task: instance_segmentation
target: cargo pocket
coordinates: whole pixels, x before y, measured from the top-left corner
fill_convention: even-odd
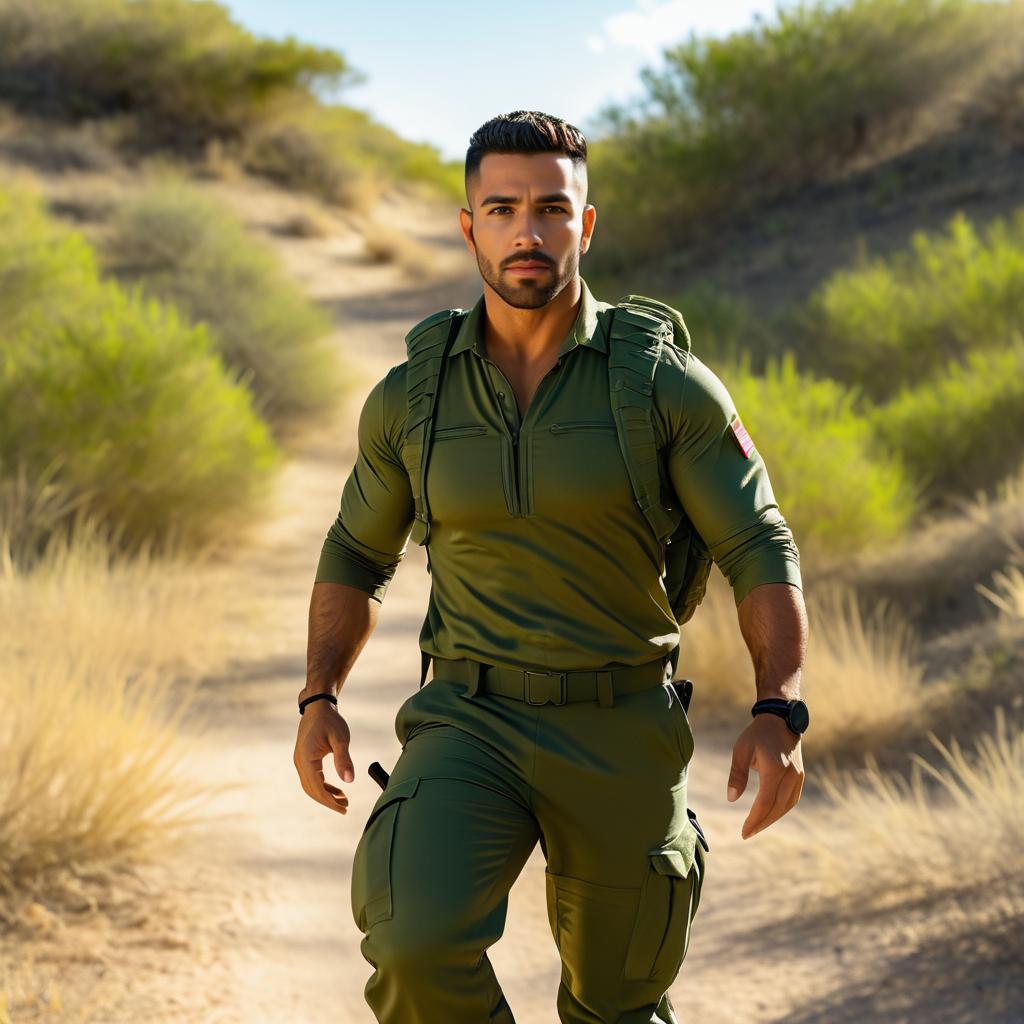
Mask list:
[[[364,933],[377,922],[391,918],[393,910],[392,902],[391,855],[396,824],[403,801],[414,795],[420,782],[420,777],[410,777],[398,783],[390,784],[378,799],[367,820],[353,856],[351,889],[352,913],[358,928]]]
[[[704,851],[698,848],[697,833],[688,821],[676,838],[669,843],[648,852],[649,866],[641,888],[637,910],[624,965],[624,978],[631,980],[655,980],[669,984],[678,972],[688,947],[691,922],[698,906],[704,871]]]

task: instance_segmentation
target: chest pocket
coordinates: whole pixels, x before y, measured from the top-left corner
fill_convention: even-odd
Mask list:
[[[589,418],[556,422],[534,432],[531,438],[531,464],[534,507],[538,514],[578,524],[589,521],[597,522],[624,510],[630,515],[635,515],[632,489],[621,454],[615,423],[610,419]]]
[[[427,475],[427,495],[432,517],[439,528],[474,529],[508,518],[503,480],[503,438],[490,426],[479,424],[467,424],[434,428]]]

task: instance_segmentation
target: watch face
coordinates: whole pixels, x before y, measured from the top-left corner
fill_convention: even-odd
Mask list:
[[[802,734],[807,728],[809,724],[809,713],[806,704],[801,700],[794,700],[790,705],[788,716],[788,723],[793,731]]]

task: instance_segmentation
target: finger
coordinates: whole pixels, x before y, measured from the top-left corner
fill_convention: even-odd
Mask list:
[[[768,827],[784,815],[793,805],[792,797],[800,785],[800,779],[790,770],[784,769],[774,780],[774,793],[770,804],[761,812],[759,817],[755,816],[755,810],[758,810],[756,801],[742,828],[742,838],[747,839]]]
[[[345,813],[348,805],[348,799],[341,790],[327,783],[322,767],[322,762],[315,759],[300,761],[300,777],[304,791],[313,799],[331,808]]]
[[[747,785],[750,766],[753,755],[753,745],[741,739],[734,746],[727,790],[727,799],[732,803],[741,796]]]
[[[335,769],[340,779],[345,782],[353,782],[355,777],[354,766],[352,761],[348,754],[347,743],[342,746],[336,747],[333,752]]]
[[[347,807],[348,799],[340,789],[326,782],[323,770],[319,769],[315,773],[311,781],[317,799],[329,806],[333,807],[343,803]]]

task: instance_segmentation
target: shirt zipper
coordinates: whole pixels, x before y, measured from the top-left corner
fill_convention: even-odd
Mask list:
[[[519,438],[526,420],[533,409],[543,389],[552,375],[557,373],[562,366],[561,356],[540,381],[525,415],[521,415],[518,429],[514,431],[509,427],[503,412],[500,412],[501,420],[512,443],[512,457],[513,517],[520,517],[524,516],[522,495],[527,484],[525,480],[525,469],[521,464]],[[492,361],[488,360],[505,383],[514,402],[516,394],[502,371]],[[500,404],[489,375],[487,375],[496,401]]]

